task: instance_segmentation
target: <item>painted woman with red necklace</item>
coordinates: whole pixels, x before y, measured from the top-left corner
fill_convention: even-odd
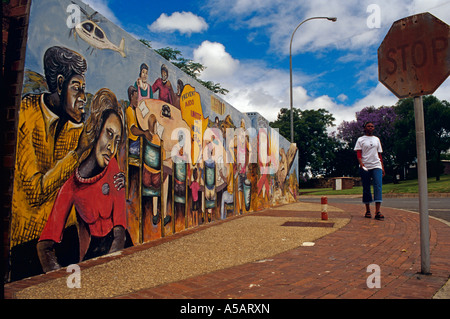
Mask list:
[[[100,89],[93,98],[91,108],[91,114],[86,124],[86,131],[93,141],[91,150],[85,159],[81,161],[80,165],[75,172],[60,189],[49,217],[37,245],[38,255],[44,272],[46,272],[60,268],[54,249],[55,243],[61,242],[66,221],[73,207],[75,207],[78,223],[79,251],[79,260],[82,261],[87,255],[96,256],[116,251],[124,248],[126,223],[125,192],[121,180],[123,175],[120,171],[115,157],[123,137],[124,129],[124,116],[115,96],[109,89]],[[118,180],[120,185],[116,187]]]

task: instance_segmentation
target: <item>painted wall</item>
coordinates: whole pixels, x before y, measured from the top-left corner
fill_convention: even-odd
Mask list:
[[[296,201],[298,163],[296,146],[277,134],[259,113],[242,113],[218,96],[212,93],[150,49],[80,1],[48,0],[33,2],[31,6],[22,101],[19,113],[10,239],[11,280],[16,280],[169,235],[184,229],[281,204]],[[80,20],[73,19],[80,12]]]

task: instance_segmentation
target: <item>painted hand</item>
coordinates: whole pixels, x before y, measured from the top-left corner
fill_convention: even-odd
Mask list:
[[[114,185],[115,187],[118,191],[124,187],[125,187],[125,174],[122,172],[120,172],[115,175],[114,176]]]

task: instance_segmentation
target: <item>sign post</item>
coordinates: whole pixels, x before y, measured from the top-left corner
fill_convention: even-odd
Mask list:
[[[415,117],[416,139],[417,158],[418,162],[417,166],[418,172],[419,194],[420,231],[421,255],[421,269],[423,274],[430,274],[430,258],[429,239],[430,235],[429,228],[428,201],[427,176],[426,157],[425,132],[423,105],[422,96],[414,97],[414,111]]]
[[[414,97],[416,139],[419,192],[420,233],[421,247],[421,274],[430,274],[430,262],[428,200],[425,134],[424,117],[422,96],[433,93],[446,79],[450,73],[450,29],[448,25],[427,12],[404,18],[393,23],[393,24],[378,50],[379,80],[399,98]]]

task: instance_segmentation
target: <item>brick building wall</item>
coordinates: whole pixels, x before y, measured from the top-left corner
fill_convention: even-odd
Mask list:
[[[2,283],[2,296],[3,294],[3,283],[8,281],[9,249],[9,228],[11,213],[11,208],[13,184],[13,175],[15,159],[16,132],[23,80],[24,72],[25,53],[29,15],[31,0],[2,0],[2,81],[1,85],[2,91],[2,101],[0,109],[0,128],[1,135],[0,139],[1,149],[0,157],[1,163],[1,208],[2,214],[1,218],[2,246],[2,274],[4,279]]]

